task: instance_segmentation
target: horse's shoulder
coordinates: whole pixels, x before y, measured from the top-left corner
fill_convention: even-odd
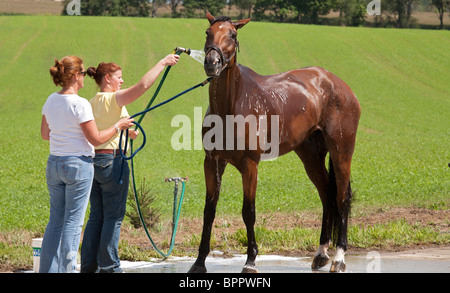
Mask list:
[[[239,69],[241,73],[241,74],[246,75],[257,77],[257,76],[261,76],[261,75],[257,73],[253,70],[250,68],[240,64],[238,64]]]

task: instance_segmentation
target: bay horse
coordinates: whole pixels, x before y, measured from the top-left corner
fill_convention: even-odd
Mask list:
[[[319,247],[312,261],[312,269],[316,270],[326,265],[330,261],[327,252],[332,240],[336,246],[336,252],[330,268],[331,272],[345,271],[346,267],[344,256],[347,246],[347,224],[352,195],[350,183],[350,173],[352,156],[354,151],[357,129],[361,112],[360,105],[355,95],[347,84],[335,75],[320,67],[308,67],[270,76],[261,76],[250,69],[237,63],[237,51],[239,44],[236,31],[247,24],[251,18],[233,22],[227,17],[216,18],[207,11],[206,16],[210,24],[206,32],[205,55],[204,68],[207,75],[212,78],[209,89],[209,106],[204,121],[212,115],[226,119],[229,115],[255,116],[258,124],[262,114],[269,116],[268,121],[278,117],[278,128],[274,130],[271,122],[266,134],[277,131],[275,138],[278,139],[278,156],[294,151],[303,162],[307,175],[317,189],[323,206],[322,225]],[[256,148],[249,148],[250,125],[245,124],[246,143],[244,149],[231,149],[223,147],[230,141],[235,144],[238,139],[236,132],[228,132],[224,124],[222,130],[224,146],[213,148],[205,148],[204,171],[206,186],[206,196],[202,234],[198,257],[188,272],[206,272],[205,259],[209,253],[211,232],[220,191],[222,176],[228,163],[234,166],[242,175],[244,201],[243,202],[242,215],[247,231],[248,245],[246,262],[242,272],[256,272],[255,261],[258,251],[254,233],[255,211],[258,165],[262,157],[268,150],[259,144]],[[204,122],[202,131],[204,136],[210,131],[212,125]],[[325,159],[329,152],[329,167],[327,171]]]

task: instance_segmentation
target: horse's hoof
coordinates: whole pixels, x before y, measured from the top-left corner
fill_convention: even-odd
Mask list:
[[[190,269],[188,272],[189,273],[206,273],[207,271],[206,267],[197,265],[194,264]]]
[[[312,270],[317,270],[323,267],[328,264],[329,260],[329,256],[326,254],[324,255],[320,254],[314,256],[313,261],[311,266]]]
[[[244,265],[246,266],[243,267],[243,269],[241,273],[258,273],[257,269],[253,266]]]
[[[331,266],[330,268],[330,272],[345,272],[346,268],[346,265],[344,261],[333,261]]]

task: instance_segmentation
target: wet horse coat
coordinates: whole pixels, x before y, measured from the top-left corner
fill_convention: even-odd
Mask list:
[[[314,258],[311,268],[316,269],[328,264],[327,250],[333,235],[337,248],[336,255],[331,267],[330,271],[345,271],[344,254],[347,248],[347,222],[352,194],[350,184],[350,169],[360,112],[359,102],[347,84],[333,74],[320,67],[309,67],[269,76],[262,76],[236,62],[237,38],[237,30],[248,23],[250,19],[234,22],[224,17],[216,19],[211,14],[206,13],[210,24],[205,45],[205,73],[215,78],[210,82],[209,95],[209,108],[204,121],[213,115],[225,121],[228,116],[255,117],[257,133],[261,137],[261,117],[268,117],[264,135],[276,138],[277,148],[275,156],[279,156],[295,151],[303,163],[307,174],[316,187],[323,205],[323,218],[319,249]],[[227,164],[234,165],[242,176],[244,198],[242,211],[243,219],[247,229],[248,242],[247,259],[243,272],[256,272],[255,261],[258,252],[254,232],[255,210],[258,164],[265,155],[273,156],[273,142],[270,150],[259,141],[256,147],[250,147],[252,126],[247,123],[244,129],[227,130],[224,122],[222,131],[223,137],[223,145],[212,149],[205,147],[204,169],[206,185],[206,196],[203,231],[198,258],[189,272],[206,272],[205,261],[210,249],[211,230],[219,197],[222,176]],[[236,146],[240,133],[245,135],[245,148],[226,148],[227,144]],[[204,123],[203,134],[211,130],[212,124]],[[329,169],[326,168],[325,159],[328,152],[330,156]]]

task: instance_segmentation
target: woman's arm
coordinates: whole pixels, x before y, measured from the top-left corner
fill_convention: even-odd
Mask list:
[[[180,55],[170,54],[160,61],[149,71],[144,75],[138,83],[134,85],[129,88],[117,91],[116,96],[116,100],[119,107],[125,106],[131,103],[137,99],[145,93],[153,84],[166,66],[173,66],[178,62]]]
[[[128,117],[120,120],[114,125],[109,128],[99,132],[96,124],[94,119],[80,124],[82,130],[87,140],[95,147],[105,143],[112,138],[115,134],[119,132],[119,130],[124,130],[133,126],[133,120]]]
[[[41,135],[42,139],[47,140],[51,139],[50,138],[50,131],[45,115],[42,115],[41,128]]]

